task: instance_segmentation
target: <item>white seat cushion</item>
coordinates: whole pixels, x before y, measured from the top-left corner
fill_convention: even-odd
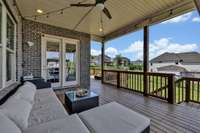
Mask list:
[[[28,120],[30,112],[32,108],[32,105],[28,102],[24,100],[19,99],[14,97],[9,98],[2,106],[1,109],[4,114],[10,119],[15,122],[15,123],[20,129],[24,129],[28,127]]]
[[[150,119],[123,106],[117,103],[113,102],[87,111],[80,113],[79,115],[81,119],[88,128],[92,133],[140,133],[150,126]]]
[[[68,115],[64,107],[60,101],[58,99],[54,92],[51,88],[47,89],[43,89],[39,90],[36,91],[34,104],[30,114],[29,121],[29,123],[28,127],[31,127],[36,126],[40,124],[48,122],[53,120],[65,118]]]
[[[36,126],[29,128],[23,131],[23,133],[91,133],[88,130],[77,115],[73,115],[71,116],[66,116],[66,118],[62,119],[56,120],[49,122]]]
[[[21,130],[17,127],[13,121],[12,121],[0,111],[0,132],[3,133],[21,133]]]
[[[34,104],[34,99],[36,91],[36,89],[35,85],[29,82],[26,82],[24,85],[20,86],[16,93],[15,92],[15,96],[19,97],[19,98],[27,101],[31,104]]]

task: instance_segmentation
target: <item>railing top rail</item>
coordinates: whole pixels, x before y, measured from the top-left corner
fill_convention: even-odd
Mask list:
[[[200,78],[188,77],[183,77],[182,79],[193,81],[200,81]]]
[[[129,73],[136,74],[140,74],[144,75],[144,72],[135,71],[125,70],[114,70],[110,69],[112,70],[106,69],[103,71],[112,72],[116,72]],[[165,77],[174,76],[175,74],[168,73],[164,73],[150,72],[145,73],[148,75],[157,76],[161,76]]]

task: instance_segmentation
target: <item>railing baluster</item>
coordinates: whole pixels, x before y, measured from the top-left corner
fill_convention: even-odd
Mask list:
[[[158,91],[159,87],[159,83],[158,82],[159,78],[160,77],[156,76],[156,96],[158,96],[158,92],[159,90]]]
[[[152,76],[152,90],[153,88],[152,93],[154,93],[154,76]]]
[[[148,82],[148,88],[149,88],[147,92],[149,94],[150,94],[151,86],[150,81],[151,83],[150,75],[148,75],[148,80],[149,84]],[[144,92],[144,89],[143,90]]]
[[[178,86],[178,102],[180,102],[180,95],[181,87],[181,83],[179,81]]]
[[[197,99],[199,103],[200,101],[200,96],[199,98],[200,93],[200,89],[199,85],[200,85],[199,83],[200,81],[198,81],[198,83],[197,87],[198,85],[197,90],[198,88],[197,93]]]
[[[182,89],[181,87],[182,91],[182,96],[181,94],[182,98],[182,103],[184,100],[184,80],[180,83],[182,83]]]
[[[194,81],[192,81],[192,89],[191,87],[192,91],[192,100],[196,100],[194,98]]]
[[[163,88],[163,84],[162,77],[160,77],[160,85],[161,83],[160,88]],[[163,90],[161,90],[161,97],[163,97]]]
[[[142,82],[143,78],[142,80],[142,75],[140,73],[140,92],[142,92]]]

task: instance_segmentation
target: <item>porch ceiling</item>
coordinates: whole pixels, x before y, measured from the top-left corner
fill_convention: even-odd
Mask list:
[[[93,10],[77,28],[76,30],[82,32],[91,34],[99,37],[103,37],[107,40],[117,37],[147,25],[159,22],[165,19],[173,17],[192,10],[194,7],[193,0],[107,0],[105,5],[111,13],[113,18],[110,21],[104,14],[103,16],[104,34],[99,31],[100,25],[100,13],[95,7]],[[18,6],[21,13],[23,17],[34,20],[34,17],[27,17],[30,16],[38,15],[36,12],[37,9],[42,9],[46,13],[50,11],[63,8],[68,6],[73,3],[81,2],[81,0],[16,0]],[[64,14],[55,13],[51,15],[47,18],[46,16],[37,17],[36,21],[65,28],[69,29],[73,29],[78,22],[90,8],[78,7],[72,7],[64,11]],[[88,0],[87,3],[93,3],[93,0]]]

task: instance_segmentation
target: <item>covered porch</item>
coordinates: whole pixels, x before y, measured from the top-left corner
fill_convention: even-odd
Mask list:
[[[57,127],[50,122],[67,116],[72,117],[65,111],[67,92],[74,90],[73,94],[77,94],[76,88],[84,88],[89,92],[96,92],[100,97],[100,105],[115,101],[127,107],[128,108],[124,108],[114,102],[114,106],[117,106],[123,110],[115,114],[114,118],[117,118],[121,112],[127,112],[126,119],[131,113],[131,119],[134,120],[134,116],[141,120],[141,125],[146,122],[145,128],[140,130],[140,132],[151,132],[198,133],[200,130],[200,105],[200,79],[184,77],[177,80],[175,75],[170,73],[165,73],[149,72],[149,66],[150,42],[149,40],[150,34],[149,30],[151,26],[197,9],[200,16],[200,0],[107,0],[35,0],[1,0],[2,14],[1,18],[2,22],[0,52],[2,56],[0,60],[0,94],[3,93],[3,103],[11,97],[6,94],[12,92],[11,99],[17,90],[19,84],[24,86],[26,93],[30,93],[26,88],[33,88],[32,97],[27,115],[27,121],[25,129],[34,128],[34,125],[28,124],[29,113],[32,113],[31,119],[42,128],[32,130],[33,132],[38,130],[43,131],[43,124],[50,124],[52,131],[57,131]],[[143,71],[139,72],[132,71],[112,70],[105,69],[105,46],[108,41],[142,29],[143,31]],[[90,59],[91,39],[101,43],[101,69],[97,71],[101,72],[101,80],[95,80],[90,77]],[[20,84],[20,78],[36,81],[34,79],[51,84],[50,88],[36,88],[32,83]],[[58,125],[65,131],[76,130],[73,124],[67,127],[65,123],[66,121],[70,123],[74,121],[67,120],[63,122],[60,120]],[[85,130],[94,131],[88,128],[79,114],[75,114],[76,119],[83,126],[76,126],[82,130],[84,124]],[[126,120],[120,123],[129,127],[128,131],[134,131],[140,123],[134,127],[133,125],[137,123],[132,122],[130,127]],[[98,129],[105,121],[100,124],[93,125]],[[108,131],[112,132],[112,127],[107,127]],[[50,130],[45,125],[45,131]],[[76,104],[77,101],[69,99]],[[36,102],[34,97],[37,92]],[[104,127],[97,131],[101,132]],[[10,88],[14,83],[16,86]],[[17,104],[22,104],[19,100]],[[43,122],[40,117],[44,118]],[[105,113],[97,113],[101,115]],[[19,109],[18,113],[22,110]]]

